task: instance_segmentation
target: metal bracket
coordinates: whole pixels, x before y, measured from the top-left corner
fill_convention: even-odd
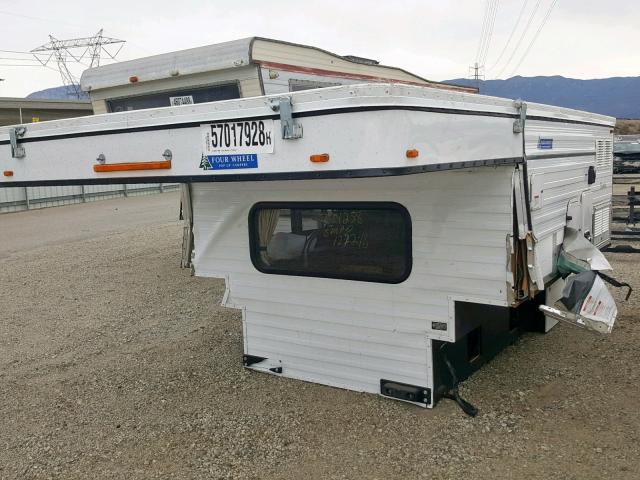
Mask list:
[[[256,363],[259,363],[266,360],[268,359],[266,357],[262,357],[250,355],[245,354],[244,356],[243,354],[243,365],[246,366],[250,366]]]
[[[427,405],[431,404],[431,389],[429,388],[402,383],[389,380],[381,379],[380,382],[380,393],[385,396],[411,402]]]
[[[21,127],[16,127],[9,130],[10,141],[11,149],[11,154],[13,158],[21,158],[25,157],[26,153],[25,148],[17,143],[19,138],[23,137],[26,132],[26,127],[20,126]]]
[[[515,107],[518,111],[520,117],[514,120],[513,127],[513,133],[518,134],[524,132],[527,108],[527,104],[520,99],[519,99],[514,102]]]
[[[291,97],[284,97],[280,98],[273,98],[269,99],[269,105],[272,110],[280,113],[280,118],[282,134],[282,138],[286,140],[289,139],[293,139],[302,138],[303,134],[303,130],[302,126],[294,121],[292,114],[292,102]]]

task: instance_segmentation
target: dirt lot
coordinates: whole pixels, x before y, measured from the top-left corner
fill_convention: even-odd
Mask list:
[[[618,276],[632,282],[638,290],[629,303],[623,303],[615,331],[607,338],[561,325],[546,335],[528,334],[463,385],[463,394],[481,410],[479,416],[471,420],[447,399],[430,411],[382,398],[245,371],[241,366],[242,347],[240,313],[217,306],[224,289],[222,281],[192,277],[178,267],[182,228],[175,219],[177,198],[174,193],[0,216],[0,479],[61,478],[170,478],[339,479],[346,478],[637,479],[640,471],[640,275],[640,254],[609,254]]]

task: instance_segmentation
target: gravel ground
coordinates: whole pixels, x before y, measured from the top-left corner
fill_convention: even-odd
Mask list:
[[[113,229],[106,231],[102,214],[100,234],[90,235],[94,209],[118,209],[118,200],[75,206],[83,214],[71,217],[67,207],[47,210],[47,223],[32,220],[39,212],[10,214],[32,224],[40,242],[8,248],[7,217],[0,216],[0,479],[60,478],[165,478],[338,479],[349,478],[638,479],[640,470],[639,321],[640,255],[608,253],[619,278],[629,280],[639,291],[621,310],[617,326],[607,338],[561,325],[546,335],[528,334],[461,386],[463,395],[480,409],[479,416],[471,420],[447,399],[431,411],[378,397],[245,371],[241,366],[242,345],[240,313],[218,306],[224,290],[223,281],[190,277],[190,272],[179,269],[181,227],[175,220],[175,195],[125,199],[141,207],[162,197],[168,212],[142,226],[113,219]],[[73,219],[63,230],[83,230],[83,236],[47,243],[48,221],[60,226],[63,214]]]

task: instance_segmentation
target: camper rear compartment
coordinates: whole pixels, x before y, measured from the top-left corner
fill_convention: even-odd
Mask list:
[[[452,343],[434,340],[431,347],[434,379],[434,403],[438,401],[454,387],[451,373],[445,362],[445,358],[451,363],[458,381],[463,381],[513,343],[525,332],[544,332],[545,319],[537,307],[544,303],[545,295],[542,291],[534,299],[523,302],[517,307],[505,307],[465,302],[455,302],[456,341]]]

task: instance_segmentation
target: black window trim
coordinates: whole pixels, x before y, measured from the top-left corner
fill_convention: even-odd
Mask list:
[[[252,265],[261,273],[291,276],[298,276],[318,278],[325,278],[391,284],[399,284],[405,281],[410,276],[413,266],[412,243],[412,218],[406,207],[397,202],[381,201],[298,201],[276,201],[256,202],[251,208],[248,215],[249,247]],[[405,229],[405,250],[408,254],[404,257],[405,263],[405,270],[400,277],[392,279],[384,279],[364,274],[336,274],[318,273],[290,270],[263,268],[258,259],[260,250],[256,218],[256,213],[261,209],[323,209],[321,208],[349,209],[394,210],[400,213],[404,221]]]
[[[147,92],[143,91],[132,95],[123,95],[102,99],[106,102],[108,113],[122,113],[120,112],[113,112],[111,108],[111,102],[114,101],[118,102],[133,99],[137,99],[154,95],[168,94],[170,96],[177,93],[184,92],[191,92],[201,90],[206,90],[210,88],[229,86],[237,86],[239,97],[232,100],[235,100],[243,98],[240,80],[230,80],[228,81],[220,81],[209,83],[191,85],[187,85],[180,87],[169,88],[158,90],[152,90]],[[148,107],[151,108],[168,108],[166,107]],[[221,102],[226,100],[217,100]]]

